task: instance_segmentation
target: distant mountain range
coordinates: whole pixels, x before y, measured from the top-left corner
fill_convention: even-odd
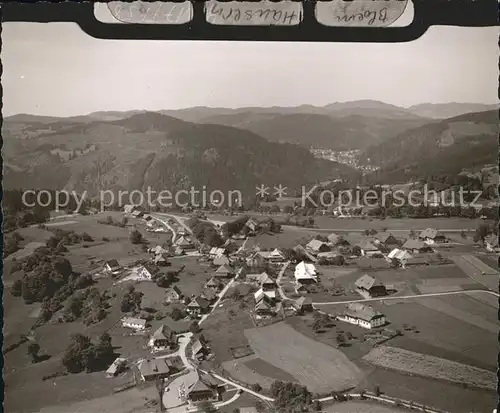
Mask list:
[[[257,184],[281,184],[292,187],[342,176],[354,181],[359,179],[359,173],[349,166],[314,158],[308,151],[309,146],[339,151],[361,149],[360,162],[381,167],[379,177],[393,181],[399,181],[433,171],[453,171],[495,161],[497,152],[495,133],[499,115],[494,111],[467,114],[470,109],[491,108],[487,105],[463,104],[424,104],[406,108],[368,100],[319,106],[275,107],[265,108],[251,107],[235,109],[198,107],[154,112],[140,110],[124,111],[104,111],[66,118],[19,114],[4,119],[4,182],[7,188],[33,187],[54,189],[61,188],[97,191],[98,187],[132,189],[143,188],[149,185],[173,188],[208,184],[222,190],[237,187],[252,192]],[[437,119],[448,113],[460,115],[446,120]]]

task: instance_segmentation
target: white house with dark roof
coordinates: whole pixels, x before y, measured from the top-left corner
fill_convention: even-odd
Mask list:
[[[147,321],[147,320],[139,318],[130,317],[126,317],[121,320],[122,322],[122,326],[126,328],[130,328],[139,331],[144,331],[146,327]]]
[[[347,305],[346,311],[341,315],[335,316],[338,320],[347,322],[351,324],[357,325],[363,328],[370,329],[382,326],[386,324],[386,319],[384,315],[380,312],[375,310],[371,307],[360,303],[352,303]]]
[[[294,274],[295,280],[298,283],[304,284],[311,283],[317,283],[317,274],[315,266],[311,264],[303,261],[296,265]]]
[[[148,346],[152,348],[153,351],[160,351],[164,350],[173,349],[177,346],[177,338],[175,334],[169,327],[165,325],[161,325],[156,329],[150,337],[148,342]]]
[[[433,251],[431,247],[423,241],[421,240],[412,239],[410,238],[402,245],[401,249],[405,250],[413,254],[421,253],[426,252],[431,252]]]
[[[116,275],[120,274],[123,270],[123,268],[116,259],[110,259],[112,260],[107,260],[105,263],[105,270],[113,275]]]
[[[143,381],[150,381],[167,378],[173,371],[171,361],[167,358],[156,358],[152,359],[148,359],[142,360],[138,363],[138,369],[140,374]]]

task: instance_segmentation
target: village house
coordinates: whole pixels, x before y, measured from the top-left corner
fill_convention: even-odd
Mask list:
[[[390,260],[395,260],[397,261],[401,264],[412,257],[412,255],[407,251],[401,249],[395,248],[388,254],[387,258]]]
[[[439,231],[435,229],[431,228],[428,228],[422,231],[421,231],[419,235],[419,239],[429,244],[439,243],[443,243],[447,241],[446,237]]]
[[[278,249],[274,249],[273,251],[260,251],[256,252],[255,256],[253,257],[257,259],[259,263],[273,263],[278,264],[285,261],[286,259],[283,253]]]
[[[387,295],[386,287],[380,282],[373,277],[366,274],[356,280],[355,285],[357,292],[365,298],[367,299],[369,298]]]
[[[311,262],[317,262],[317,258],[303,247],[302,245],[298,245],[293,248],[293,250],[297,257],[300,257],[300,259],[305,259]]]
[[[163,379],[167,378],[170,374],[174,373],[173,365],[169,359],[170,358],[156,358],[152,359],[148,359],[140,361],[138,365],[138,369],[142,380],[146,382],[153,381],[159,379]]]
[[[140,265],[136,270],[136,277],[141,280],[151,281],[155,272],[153,268],[153,267],[148,266],[144,265]]]
[[[298,294],[307,294],[309,291],[307,285],[302,284],[298,283],[295,286],[295,292]]]
[[[498,236],[494,234],[489,234],[485,239],[485,247],[487,251],[492,252],[500,252],[499,244],[498,240]]]
[[[293,307],[298,314],[302,314],[308,312],[312,312],[313,310],[313,306],[311,298],[303,297],[302,296],[293,303]]]
[[[106,371],[106,377],[111,378],[111,377],[115,377],[123,371],[124,371],[126,367],[127,359],[125,358],[119,357],[115,359],[115,360]]]
[[[212,247],[209,252],[209,254],[210,258],[214,258],[221,255],[225,255],[226,251],[225,248],[219,247],[221,248],[216,247]]]
[[[259,285],[262,289],[266,291],[271,290],[275,290],[277,286],[275,281],[265,272],[263,272],[259,274],[248,274],[246,277],[246,282],[255,284]]]
[[[330,246],[325,242],[316,239],[312,239],[306,246],[305,248],[310,252],[313,254],[317,254],[322,252],[326,252],[330,251]]]
[[[139,210],[135,210],[130,214],[135,218],[140,218],[144,216],[144,212],[143,212]]]
[[[296,282],[302,284],[309,284],[317,282],[317,274],[315,266],[313,264],[302,262],[296,265],[294,275]]]
[[[220,400],[221,394],[224,388],[222,384],[217,381],[213,376],[196,371],[187,376],[184,384],[185,398],[191,403],[196,403],[204,401],[209,401],[214,402]],[[194,373],[196,376],[194,379],[191,377]]]
[[[383,232],[381,233],[377,233],[374,237],[374,243],[382,245],[387,248],[395,248],[399,246],[399,242],[393,234],[389,232]]]
[[[214,275],[216,277],[224,278],[228,278],[234,276],[234,272],[229,266],[225,265],[221,265],[215,272]]]
[[[363,256],[367,256],[368,257],[376,255],[380,255],[381,253],[380,249],[375,245],[368,239],[364,239],[366,240],[363,240],[357,244],[356,245],[360,248],[362,257]]]
[[[347,322],[354,325],[357,325],[363,328],[370,329],[382,326],[386,324],[386,319],[384,315],[380,312],[373,309],[372,307],[364,305],[360,303],[352,303],[347,305],[347,309],[343,314],[336,317],[338,320]]]
[[[156,255],[154,260],[154,264],[158,266],[164,267],[169,265],[168,256],[167,254],[159,254],[157,255]]]
[[[272,316],[274,313],[274,307],[273,305],[267,297],[266,295],[263,295],[263,297],[260,301],[256,302],[255,309],[255,313],[260,316]]]
[[[112,259],[105,262],[105,270],[113,275],[117,275],[121,273],[123,270],[122,266],[120,265],[116,259]]]
[[[221,282],[214,277],[210,278],[205,285],[205,288],[210,288],[216,290],[216,291],[220,289],[222,285]]]
[[[193,242],[187,237],[183,235],[182,235],[175,241],[174,245],[183,249],[192,249],[194,246]]]
[[[177,338],[174,332],[168,327],[164,325],[162,325],[156,329],[151,336],[148,342],[148,346],[151,347],[153,351],[174,350],[177,346]]]
[[[245,224],[245,225],[249,230],[251,233],[255,233],[259,227],[259,225],[256,221],[251,218],[250,219],[249,218]]]
[[[274,290],[268,290],[266,291],[261,288],[259,290],[254,293],[254,298],[256,303],[260,302],[263,298],[265,295],[269,300],[274,301],[276,298],[276,291]]]
[[[213,260],[213,265],[219,266],[228,265],[229,265],[230,262],[228,257],[225,255],[221,255],[223,254],[216,256]]]
[[[198,360],[202,360],[210,353],[207,347],[198,339],[192,346],[192,357]]]
[[[147,322],[145,319],[130,317],[126,317],[122,319],[122,325],[123,327],[133,329],[139,331],[144,331],[146,327]]]
[[[168,303],[177,302],[183,299],[183,295],[178,287],[174,285],[174,286],[165,289],[165,302]]]
[[[206,314],[208,312],[210,305],[208,301],[200,296],[196,296],[198,297],[193,298],[189,304],[187,306],[187,310],[190,315],[194,316],[198,316],[202,314]]]
[[[423,241],[409,238],[402,246],[401,249],[407,251],[412,254],[415,254],[427,252],[431,252],[433,251],[431,247]]]

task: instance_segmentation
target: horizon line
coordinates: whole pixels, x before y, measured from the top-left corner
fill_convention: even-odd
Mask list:
[[[289,106],[283,105],[259,106],[252,105],[231,107],[232,106],[213,106],[199,105],[176,108],[162,109],[139,109],[135,108],[118,110],[114,109],[105,109],[84,113],[63,116],[59,115],[19,112],[8,115],[2,114],[3,119],[21,115],[45,117],[51,117],[64,119],[89,116],[96,113],[109,112],[117,112],[121,113],[128,112],[147,112],[180,111],[194,109],[226,109],[230,110],[249,109],[262,109],[285,108],[290,109],[304,107],[323,108],[335,104],[342,104],[358,102],[376,102],[402,109],[407,110],[413,107],[423,105],[451,105],[455,104],[462,105],[500,106],[500,101],[495,103],[473,102],[458,102],[454,101],[448,102],[422,102],[407,106],[402,106],[374,99],[356,99],[358,100],[335,101],[322,105],[307,103]]]

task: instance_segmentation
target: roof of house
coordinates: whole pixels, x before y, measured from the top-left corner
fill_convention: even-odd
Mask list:
[[[126,358],[119,357],[114,360],[114,361],[106,371],[106,373],[111,374],[116,374],[116,373],[120,367],[122,365],[126,362]]]
[[[363,240],[357,244],[362,250],[367,251],[379,251],[379,248],[373,244],[371,240],[367,239],[365,239]]]
[[[409,238],[411,239],[406,240],[402,247],[404,249],[419,250],[424,248],[428,246],[423,242],[423,241],[415,239],[413,239]]]
[[[396,239],[392,233],[388,232],[384,232],[376,234],[375,238],[382,243],[386,243],[390,238]]]
[[[210,304],[209,303],[207,300],[200,296],[196,296],[198,297],[193,298],[187,307],[190,308],[200,308],[204,309],[208,308]]]
[[[199,339],[193,344],[192,349],[192,351],[193,355],[198,353],[205,348]]]
[[[304,306],[305,305],[312,305],[312,300],[308,297],[301,297],[295,301],[295,306],[298,308],[300,308]]]
[[[211,376],[207,374],[200,374],[197,370],[183,377],[187,378],[185,379],[190,379],[190,383],[186,383],[187,393],[188,395],[195,392],[204,392],[209,391],[219,386],[219,384],[216,379]]]
[[[169,374],[171,366],[167,358],[156,358],[143,360],[139,363],[139,370],[144,377],[162,374]]]
[[[318,254],[318,258],[335,258],[343,255],[336,251],[329,251],[327,252],[322,252]]]
[[[165,290],[165,294],[172,294],[174,293],[179,296],[182,296],[182,294],[178,286],[175,285],[166,289]]]
[[[175,334],[169,327],[165,325],[162,325],[156,329],[151,336],[152,339],[157,340],[172,340],[175,335]]]
[[[140,325],[145,327],[147,322],[147,320],[139,318],[129,317],[124,317],[122,320],[122,324],[126,324],[125,323],[129,324]]]
[[[111,260],[107,260],[106,263],[110,268],[113,268],[120,267],[120,265],[116,259],[109,259]]]
[[[225,248],[212,247],[210,250],[209,254],[211,255],[215,255],[216,256],[224,254],[226,252]]]
[[[370,321],[377,317],[382,317],[383,315],[382,313],[376,310],[369,306],[358,303],[350,303],[347,307],[345,314],[351,317],[357,318],[366,321]]]
[[[207,282],[205,285],[207,287],[218,287],[220,284],[219,280],[218,282],[214,277],[211,277]]]
[[[303,261],[295,266],[295,278],[298,279],[302,279],[306,278],[315,279],[316,277],[316,270],[314,265],[309,263],[306,263]]]
[[[187,237],[183,236],[182,236],[175,241],[175,245],[180,246],[191,246],[192,244],[192,243]]]
[[[406,251],[401,249],[395,248],[388,254],[388,258],[393,259],[402,260],[406,260],[412,258],[412,255]]]
[[[322,241],[316,239],[312,239],[306,246],[308,248],[314,251],[319,251],[322,247],[329,248],[328,244]]]
[[[255,307],[255,310],[270,310],[272,307],[267,301],[263,299],[258,302]]]
[[[227,266],[228,265],[223,264],[214,272],[217,274],[232,274],[233,272],[233,270]]]
[[[168,262],[168,256],[164,253],[160,253],[162,254],[158,254],[155,256],[154,263],[156,264],[160,262]]]
[[[437,230],[433,228],[426,228],[426,229],[420,232],[419,237],[421,238],[425,238],[434,239],[437,237],[444,237],[444,235]]]
[[[373,277],[372,277],[367,274],[365,274],[359,278],[355,283],[356,287],[367,290],[369,290],[375,286],[379,286],[384,285],[381,283]]]
[[[229,260],[228,257],[222,254],[217,256],[216,256],[213,261],[213,264],[216,265],[221,265],[229,264]]]

